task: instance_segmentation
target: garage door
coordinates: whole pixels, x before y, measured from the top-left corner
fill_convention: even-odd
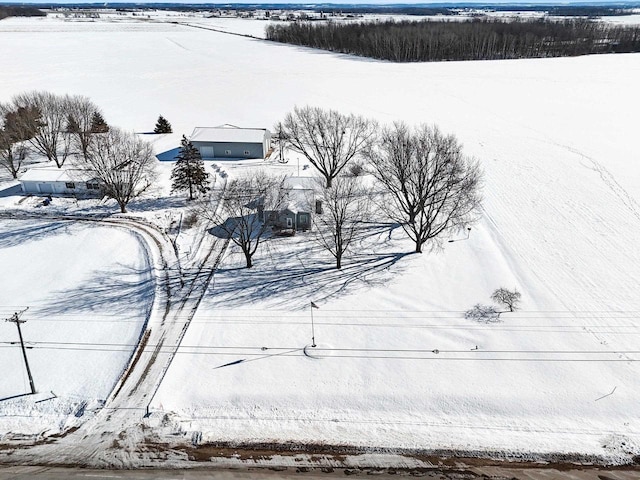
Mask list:
[[[42,183],[38,185],[38,188],[40,193],[49,194],[53,193],[53,186],[52,184]]]

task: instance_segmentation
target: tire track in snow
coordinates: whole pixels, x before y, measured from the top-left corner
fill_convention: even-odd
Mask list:
[[[604,312],[594,317],[584,329],[603,348],[626,360],[630,358],[616,352],[627,339],[621,338],[612,339],[593,330],[607,318],[608,311],[638,307],[636,291],[638,279],[636,267],[639,263],[640,257],[629,248],[640,218],[640,208],[637,203],[600,163],[576,150],[556,142],[544,141],[549,145],[560,148],[587,161],[604,183],[603,192],[599,194],[567,169],[567,159],[548,153],[538,153],[520,163],[496,163],[499,185],[509,184],[511,188],[492,191],[487,195],[492,203],[484,212],[487,223],[502,251],[513,252],[519,263],[526,265],[526,272],[536,279],[535,285],[543,288],[570,313],[578,309],[592,309]],[[618,200],[622,201],[625,208],[614,208]]]
[[[557,143],[552,143],[555,145],[565,149],[570,152],[581,157],[590,163],[592,167],[587,167],[598,173],[602,180],[632,213],[640,220],[640,205],[615,178],[604,165],[593,158],[586,155],[577,149],[570,146]]]
[[[105,466],[124,465],[137,451],[137,445],[142,440],[135,429],[133,436],[126,433],[139,424],[137,417],[144,407],[147,397],[157,389],[156,382],[149,385],[150,379],[158,380],[159,385],[187,329],[189,323],[207,290],[208,285],[215,271],[216,265],[208,269],[204,265],[219,245],[214,242],[189,284],[184,287],[174,286],[176,275],[180,275],[177,258],[170,240],[165,233],[146,221],[130,217],[108,216],[52,215],[27,214],[6,211],[0,213],[0,217],[23,220],[42,220],[94,222],[101,225],[111,225],[118,228],[128,228],[136,232],[154,247],[155,272],[162,272],[155,279],[160,282],[160,287],[156,286],[156,304],[149,323],[153,326],[144,331],[143,337],[148,334],[147,341],[152,345],[167,344],[167,339],[175,339],[176,349],[168,357],[159,372],[156,364],[160,355],[165,355],[157,349],[149,355],[140,345],[133,353],[127,370],[118,382],[104,407],[92,418],[80,425],[77,430],[69,431],[57,437],[44,437],[34,443],[26,450],[11,450],[11,462],[37,457],[42,463],[59,464],[76,464]],[[183,310],[191,305],[187,322],[182,322]],[[128,448],[119,448],[125,441]],[[217,257],[222,258],[223,250]]]

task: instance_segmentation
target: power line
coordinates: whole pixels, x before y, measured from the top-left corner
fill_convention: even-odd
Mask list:
[[[535,362],[634,362],[640,359],[628,358],[545,358],[513,357],[485,357],[484,354],[535,355],[572,355],[593,356],[640,354],[640,350],[622,350],[608,351],[586,350],[452,350],[426,349],[378,349],[356,348],[327,348],[317,347],[313,354],[323,358],[358,359],[421,360],[456,361],[512,361]],[[177,352],[171,347],[155,349],[159,346],[146,345],[143,351],[147,353],[154,351],[163,354],[227,356],[266,356],[265,351],[283,351],[278,356],[300,356],[300,347],[257,347],[235,346],[218,347],[196,346],[182,346]],[[34,348],[46,350],[70,351],[117,352],[128,352],[137,344],[101,344],[65,342],[40,342]],[[0,347],[12,347],[11,342],[3,342]],[[449,356],[463,353],[467,356]],[[260,350],[254,354],[249,350]],[[419,353],[427,356],[417,356]]]

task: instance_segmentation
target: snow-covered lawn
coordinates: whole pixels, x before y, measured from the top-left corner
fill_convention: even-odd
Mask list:
[[[12,432],[37,433],[47,430],[54,433],[69,421],[65,417],[84,404],[94,408],[107,398],[130,358],[149,314],[154,295],[154,281],[144,245],[132,234],[118,229],[60,222],[16,221],[1,220],[0,225],[0,263],[4,272],[0,281],[0,319],[9,318],[14,312],[30,307],[21,317],[25,322],[21,328],[28,349],[27,354],[38,396],[24,399],[0,401],[0,435]],[[2,399],[30,392],[16,325],[2,321],[0,325],[0,363],[2,367],[0,394]],[[58,397],[38,403],[33,402]]]
[[[260,253],[254,270],[243,270],[237,253],[230,249],[151,407],[161,412],[175,412],[176,429],[202,432],[202,440],[295,441],[399,447],[597,454],[618,462],[640,452],[638,359],[640,262],[640,173],[637,134],[640,105],[640,54],[605,55],[576,58],[397,65],[266,42],[172,24],[84,23],[34,19],[0,21],[0,42],[10,52],[0,58],[0,102],[23,90],[42,89],[89,96],[104,109],[106,121],[141,133],[150,131],[159,113],[171,122],[177,134],[189,134],[194,127],[227,124],[269,128],[296,105],[311,104],[365,115],[381,121],[431,122],[458,136],[468,153],[479,158],[485,171],[484,209],[468,240],[444,244],[443,251],[405,256],[412,248],[398,233],[381,232],[339,273],[305,235],[271,242]],[[481,324],[463,319],[463,311],[478,303],[489,303],[489,294],[500,285],[523,293],[522,311],[503,315],[501,323]],[[309,301],[321,306],[315,312],[318,359],[307,358],[300,350],[311,342]]]

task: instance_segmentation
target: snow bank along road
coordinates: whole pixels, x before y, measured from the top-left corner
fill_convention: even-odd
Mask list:
[[[32,462],[36,457],[39,463],[70,464],[89,464],[99,466],[126,465],[126,460],[119,457],[125,456],[142,441],[143,432],[131,428],[132,419],[141,418],[164,375],[215,270],[216,256],[220,256],[226,244],[211,238],[207,249],[200,249],[200,256],[191,260],[190,265],[180,266],[171,243],[166,235],[153,225],[130,217],[45,216],[2,212],[1,217],[27,221],[42,220],[78,222],[94,222],[100,225],[128,229],[136,233],[146,242],[156,273],[156,287],[153,309],[140,343],[127,369],[101,411],[96,416],[76,430],[60,437],[50,438],[31,446],[28,441],[12,443],[12,448],[0,447],[0,461],[15,463]]]
[[[636,480],[639,472],[626,469],[604,469],[596,467],[571,468],[563,470],[551,468],[513,468],[506,466],[471,466],[459,461],[455,467],[404,471],[368,469],[361,470],[344,468],[328,469],[308,469],[304,468],[278,469],[252,468],[228,470],[146,470],[128,470],[112,471],[48,467],[0,467],[0,480],[11,480],[32,479],[37,480],[100,479],[127,479],[131,480],[170,479],[196,480],[200,479],[217,480],[285,480],[289,479],[310,480],[323,480],[343,479],[347,475],[374,475],[377,480],[389,480],[401,477],[411,477],[434,478],[440,480],[521,480],[547,480],[555,478],[562,478],[566,480]]]

